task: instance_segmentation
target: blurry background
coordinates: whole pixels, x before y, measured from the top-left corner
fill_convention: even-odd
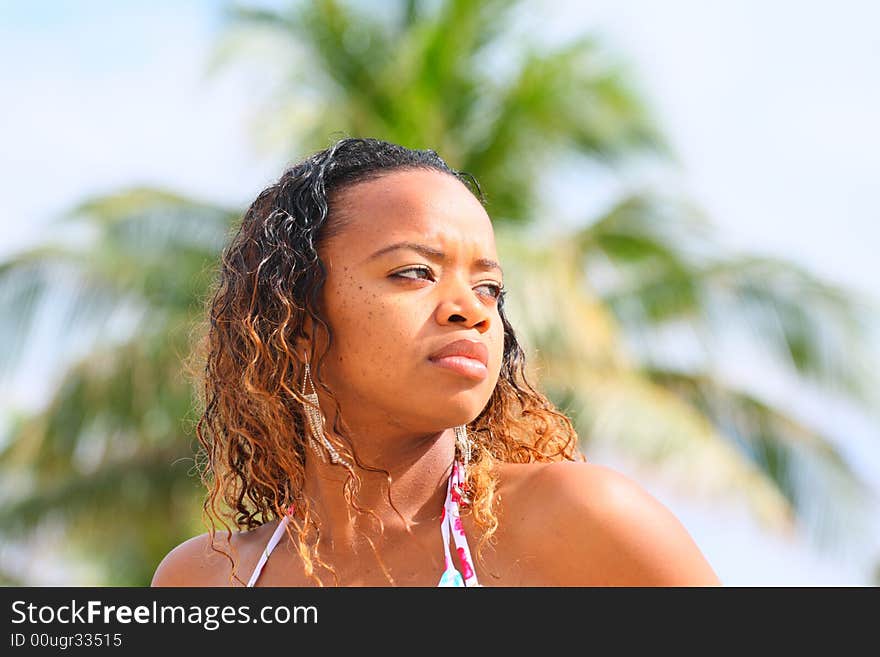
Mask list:
[[[726,585],[876,585],[880,580],[880,437],[878,410],[877,246],[880,242],[880,100],[879,8],[870,2],[777,3],[621,0],[594,2],[207,2],[93,2],[7,2],[0,4],[0,182],[0,581],[8,585],[146,585],[165,552],[202,530],[192,394],[179,368],[221,247],[245,207],[284,167],[344,135],[370,136],[437,151],[453,166],[476,175],[488,197],[509,293],[506,308],[529,355],[535,381],[574,419],[588,459],[617,468],[640,483],[679,516]]]

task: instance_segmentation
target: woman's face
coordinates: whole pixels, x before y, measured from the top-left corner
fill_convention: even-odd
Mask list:
[[[499,377],[504,345],[497,296],[503,283],[502,272],[491,264],[498,262],[491,221],[481,204],[458,179],[438,171],[411,170],[394,172],[347,188],[336,197],[333,212],[341,213],[344,227],[319,248],[319,254],[328,271],[323,300],[325,318],[334,335],[321,374],[340,404],[344,419],[357,432],[392,426],[406,432],[429,434],[473,420],[485,408]],[[430,358],[437,351],[460,338],[485,345],[486,367],[461,371],[445,367]],[[435,250],[435,255],[410,247],[390,248],[403,241]],[[455,359],[441,361],[454,366]]]

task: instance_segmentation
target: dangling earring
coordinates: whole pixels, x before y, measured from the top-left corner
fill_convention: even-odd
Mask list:
[[[311,446],[325,464],[327,459],[314,438],[319,437],[329,453],[332,464],[341,463],[351,469],[351,464],[337,452],[324,433],[324,418],[320,409],[318,397],[315,386],[311,379],[309,364],[306,360],[302,388],[301,392],[310,404],[302,404],[306,412],[311,432],[309,439]],[[306,381],[311,385],[313,393],[306,393]]]
[[[456,445],[462,457],[464,470],[466,473],[471,456],[471,442],[467,434],[466,425],[459,425],[454,428],[456,439]]]
[[[462,458],[462,466],[460,492],[463,501],[466,505],[471,503],[467,495],[468,489],[468,468],[471,457],[471,441],[467,433],[466,425],[459,425],[454,428],[457,448]]]

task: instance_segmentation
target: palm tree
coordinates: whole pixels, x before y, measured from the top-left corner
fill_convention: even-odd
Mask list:
[[[552,48],[536,46],[511,30],[522,2],[449,0],[432,9],[412,0],[382,18],[335,0],[316,0],[281,11],[235,9],[217,59],[242,58],[241,44],[271,42],[274,64],[284,66],[285,82],[262,122],[294,157],[324,147],[336,133],[378,137],[414,148],[434,148],[455,167],[474,174],[487,192],[509,293],[506,309],[531,355],[532,377],[574,419],[588,456],[591,448],[612,443],[641,461],[674,473],[699,492],[740,496],[771,528],[788,529],[821,499],[840,504],[863,498],[864,486],[828,438],[753,394],[725,383],[712,366],[719,324],[727,331],[740,327],[781,367],[864,400],[866,384],[858,310],[845,293],[784,261],[725,255],[712,244],[706,219],[683,199],[668,198],[650,189],[631,189],[599,216],[582,216],[579,228],[559,233],[537,218],[548,205],[542,187],[559,162],[625,169],[633,156],[673,157],[626,73],[590,36]],[[199,530],[192,395],[179,373],[188,348],[188,331],[199,314],[221,247],[243,211],[161,190],[138,188],[87,201],[58,223],[87,235],[78,241],[54,241],[13,255],[0,265],[1,332],[8,346],[4,371],[12,371],[43,314],[55,320],[59,354],[77,354],[59,364],[60,379],[46,408],[13,423],[0,456],[3,478],[0,526],[7,537],[20,540],[47,523],[61,523],[73,551],[103,560],[107,583],[143,585],[167,549]],[[668,330],[695,337],[689,348],[697,357],[687,366],[633,348]],[[807,483],[799,475],[807,462],[820,477]]]

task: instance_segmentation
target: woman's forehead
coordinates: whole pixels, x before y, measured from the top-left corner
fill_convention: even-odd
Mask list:
[[[395,172],[355,185],[340,194],[338,209],[341,213],[343,226],[338,235],[337,247],[344,246],[348,256],[358,261],[385,246],[402,241],[413,241],[427,244],[446,251],[461,248],[478,252],[478,256],[493,257],[495,252],[494,235],[490,218],[479,201],[464,184],[452,176],[441,172],[416,170]]]

